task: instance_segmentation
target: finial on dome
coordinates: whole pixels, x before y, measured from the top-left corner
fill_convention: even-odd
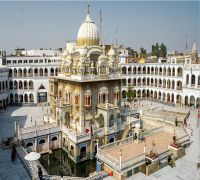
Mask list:
[[[88,1],[87,10],[87,14],[90,14],[90,6]]]

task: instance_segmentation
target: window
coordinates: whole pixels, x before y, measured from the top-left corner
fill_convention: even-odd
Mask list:
[[[43,63],[43,60],[41,59],[40,58],[39,63]]]
[[[34,60],[34,63],[38,63],[38,60]]]
[[[13,60],[13,64],[16,64],[18,62],[15,60]]]
[[[7,64],[10,64],[12,62],[9,60],[7,60]]]
[[[132,170],[128,170],[130,171],[127,171],[127,177],[133,176],[132,175]]]
[[[33,63],[33,60],[29,60],[29,63]]]
[[[18,64],[21,64],[22,62],[22,60],[18,60]]]
[[[138,173],[139,171],[139,166],[134,169],[134,174]]]
[[[29,62],[26,60],[24,60],[25,65],[27,63]]]

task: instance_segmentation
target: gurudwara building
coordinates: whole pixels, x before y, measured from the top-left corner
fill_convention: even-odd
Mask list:
[[[61,67],[61,72],[59,72],[57,77],[50,77],[50,106],[51,116],[49,120],[64,125],[68,129],[65,131],[70,131],[75,133],[74,138],[66,137],[65,143],[68,143],[68,149],[69,153],[76,162],[86,158],[91,155],[91,152],[95,153],[97,147],[95,142],[90,139],[95,137],[90,135],[94,133],[101,138],[101,143],[105,144],[112,141],[116,138],[116,134],[118,130],[118,125],[120,113],[120,86],[121,82],[120,77],[120,73],[118,65],[118,50],[111,47],[110,51],[106,51],[105,46],[101,46],[99,42],[100,40],[97,27],[91,18],[88,6],[88,11],[86,17],[79,30],[76,43],[67,43],[66,47],[63,52]],[[78,134],[82,134],[85,138],[82,140],[76,138]]]

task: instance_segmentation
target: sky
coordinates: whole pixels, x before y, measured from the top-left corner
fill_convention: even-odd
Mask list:
[[[188,50],[190,50],[195,40],[199,53],[200,29],[200,1],[165,1],[149,1],[145,2],[129,1],[90,1],[90,7],[91,17],[99,29],[100,10],[102,10],[102,37],[104,44],[117,43],[122,44],[126,47],[131,47],[138,50],[143,46],[149,53],[151,50],[151,46],[157,42],[159,43],[163,42],[167,47],[168,51],[176,50],[181,51],[185,51],[186,37],[185,39],[186,32],[188,35]],[[66,41],[76,40],[78,30],[82,22],[84,21],[87,10],[87,1],[58,1],[12,2],[0,1],[0,49],[5,50],[9,53],[13,51],[17,47],[29,49],[50,48],[54,49],[65,46]]]

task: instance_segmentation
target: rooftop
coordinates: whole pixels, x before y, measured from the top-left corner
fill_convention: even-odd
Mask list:
[[[104,152],[115,159],[119,159],[120,152],[120,148],[122,151],[122,162],[124,162],[130,159],[139,155],[144,152],[144,142],[134,142],[136,141],[121,145],[120,145],[114,148],[106,150]],[[147,154],[154,148],[156,152],[156,153],[160,154],[168,150],[168,147],[172,141],[173,134],[166,132],[159,132],[155,134],[147,137],[145,138],[146,142],[146,148]],[[152,146],[153,142],[155,143],[155,147]]]

